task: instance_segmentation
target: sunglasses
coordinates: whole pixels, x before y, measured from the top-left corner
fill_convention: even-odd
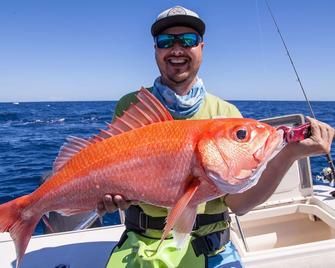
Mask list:
[[[155,36],[154,40],[157,47],[161,49],[164,48],[171,48],[174,44],[178,40],[182,46],[183,47],[187,48],[192,47],[196,47],[202,40],[201,36],[195,33],[184,33],[182,34],[160,34],[156,36]]]

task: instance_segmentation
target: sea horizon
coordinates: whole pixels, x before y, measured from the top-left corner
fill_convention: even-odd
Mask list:
[[[35,101],[0,101],[0,104],[12,104],[31,103],[59,103],[63,102],[67,103],[76,102],[116,102],[119,100],[37,100]],[[306,102],[306,100],[287,100],[257,99],[250,100],[244,99],[224,99],[225,101],[232,102],[282,102]],[[335,102],[335,100],[308,100],[311,102]]]

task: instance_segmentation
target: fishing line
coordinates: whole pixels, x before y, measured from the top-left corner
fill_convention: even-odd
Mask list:
[[[263,73],[265,77],[266,76],[266,72],[267,68],[266,63],[264,59],[265,59],[265,55],[264,50],[265,52],[264,45],[263,31],[262,29],[261,18],[260,13],[259,2],[260,1],[256,0],[255,5],[256,3],[256,8],[257,24],[258,28],[259,44],[260,49],[261,53],[261,60],[263,69]]]
[[[288,48],[279,28],[279,27],[275,18],[269,4],[267,0],[265,0],[266,5],[274,23],[281,40],[291,64],[292,67],[303,94],[307,103],[311,114],[314,119],[316,119],[315,115],[310,102],[308,98],[305,90],[302,84],[301,80],[299,76],[292,58]],[[332,172],[332,183],[334,182],[335,178],[335,169],[333,161],[329,152],[327,155],[326,153],[327,160]]]

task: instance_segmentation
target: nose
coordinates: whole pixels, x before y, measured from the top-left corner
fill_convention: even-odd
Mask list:
[[[175,56],[179,56],[184,54],[184,49],[181,45],[180,42],[176,41],[177,42],[174,42],[171,52],[171,54]]]

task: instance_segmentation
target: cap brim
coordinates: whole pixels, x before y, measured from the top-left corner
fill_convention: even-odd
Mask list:
[[[152,25],[151,30],[152,35],[155,36],[157,35],[166,29],[171,27],[178,26],[184,26],[192,28],[198,32],[201,36],[203,36],[205,31],[205,26],[204,22],[200,19],[192,16],[186,15],[176,15],[174,16],[166,17],[157,21]]]

